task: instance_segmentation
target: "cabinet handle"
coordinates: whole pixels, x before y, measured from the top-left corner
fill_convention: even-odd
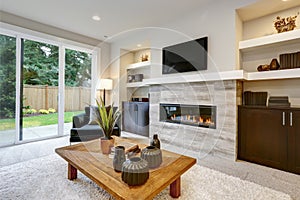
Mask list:
[[[285,112],[283,112],[282,115],[282,125],[285,126]]]
[[[293,124],[293,114],[294,113],[290,112],[290,125],[292,128]]]

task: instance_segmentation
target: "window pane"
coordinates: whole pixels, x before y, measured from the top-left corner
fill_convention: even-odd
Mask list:
[[[59,71],[58,62],[58,47],[53,45],[29,40],[24,40],[23,47],[24,45],[23,57],[22,80],[23,82],[21,94],[23,98],[22,104],[23,110],[22,120],[23,132],[23,140],[29,140],[58,135],[58,102],[57,98],[58,94],[58,75]]]
[[[84,112],[84,108],[91,103],[91,66],[92,58],[91,54],[74,50],[66,49],[65,60],[66,65],[65,66],[65,113],[68,113],[68,115],[65,119],[65,127],[70,126],[69,131],[70,129],[72,125],[72,117],[77,114]],[[69,132],[64,133],[69,134]]]

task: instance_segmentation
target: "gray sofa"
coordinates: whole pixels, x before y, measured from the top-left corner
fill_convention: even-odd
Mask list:
[[[85,108],[85,113],[83,113],[73,116],[72,128],[70,132],[70,142],[77,142],[86,141],[99,138],[103,136],[103,134],[102,130],[98,124],[94,121],[91,120],[91,116],[93,118],[90,111],[92,111],[98,107],[94,106],[88,106],[86,107]],[[113,135],[120,136],[120,121],[119,119],[115,126],[113,131]],[[113,109],[114,113],[117,109],[117,107],[114,107]]]

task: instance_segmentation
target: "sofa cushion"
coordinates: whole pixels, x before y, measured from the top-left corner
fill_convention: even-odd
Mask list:
[[[98,107],[94,106],[90,106],[90,114],[89,112],[90,116],[89,114],[90,119],[88,123],[90,125],[98,125],[97,120],[99,116],[99,112]]]

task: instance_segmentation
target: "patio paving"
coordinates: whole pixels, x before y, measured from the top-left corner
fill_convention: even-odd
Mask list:
[[[24,128],[23,131],[23,141],[37,140],[39,139],[46,138],[50,137],[57,136],[58,129],[58,125],[56,124],[52,125],[42,126],[36,127]],[[0,131],[0,146],[14,144],[15,136],[15,130],[7,130],[3,131]],[[65,123],[64,126],[64,135],[68,135],[70,134],[70,130],[72,126],[72,123]]]

